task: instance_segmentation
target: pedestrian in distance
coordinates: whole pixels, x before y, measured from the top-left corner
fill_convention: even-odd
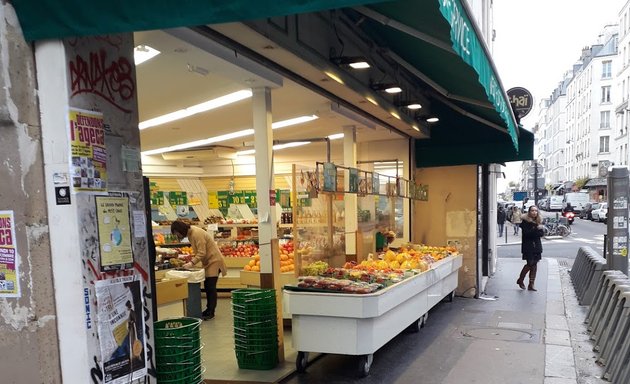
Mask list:
[[[522,243],[521,245],[522,259],[526,261],[526,265],[523,267],[517,282],[518,286],[522,289],[526,289],[524,283],[525,276],[529,273],[529,284],[526,290],[533,291],[538,291],[534,286],[537,270],[537,264],[541,259],[543,250],[542,245],[541,238],[544,234],[542,220],[536,206],[531,206],[526,214],[521,217],[522,221],[520,225],[522,232]]]
[[[498,237],[502,236],[506,219],[506,213],[503,207],[499,205],[497,214],[498,232]]]
[[[511,220],[510,220],[513,226],[514,231],[514,235],[518,236],[519,235],[519,231],[520,225],[522,221],[522,212],[518,206],[514,206],[513,208],[512,206],[511,216]]]
[[[209,320],[214,318],[217,304],[217,285],[219,274],[226,277],[227,271],[224,258],[219,249],[216,243],[208,232],[198,227],[192,226],[177,219],[171,226],[171,233],[177,237],[180,243],[186,236],[190,242],[193,252],[193,257],[191,261],[183,265],[183,268],[190,269],[197,263],[201,263],[205,271],[204,287],[207,301],[206,308],[201,315],[204,320]]]

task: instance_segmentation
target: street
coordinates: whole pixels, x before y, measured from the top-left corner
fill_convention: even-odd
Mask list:
[[[543,238],[543,257],[570,259],[575,259],[579,247],[585,246],[589,246],[596,250],[599,254],[603,254],[604,235],[606,231],[606,224],[577,218],[571,226],[572,232],[567,238],[547,240]],[[504,236],[498,239],[498,258],[521,258],[521,234],[519,230],[519,237],[513,235],[513,227],[508,223],[506,224],[508,236],[506,245],[505,232],[504,230]],[[556,212],[547,212],[541,211],[544,217],[555,217]]]

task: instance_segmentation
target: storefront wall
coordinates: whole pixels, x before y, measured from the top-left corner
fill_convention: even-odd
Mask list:
[[[418,183],[428,186],[428,201],[415,201],[413,211],[412,242],[430,245],[450,245],[458,247],[463,256],[463,265],[459,272],[459,279],[456,294],[471,297],[475,296],[477,288],[477,232],[478,228],[477,203],[478,167],[474,165],[462,166],[426,168],[415,169],[415,178]]]
[[[60,383],[57,326],[55,302],[51,295],[53,288],[53,278],[50,255],[49,230],[45,196],[41,131],[36,89],[35,67],[32,47],[24,41],[15,15],[11,6],[5,3],[0,9],[0,98],[0,211],[12,211],[14,221],[11,225],[15,232],[13,244],[17,251],[19,297],[10,297],[0,294],[0,326],[2,353],[0,361],[1,383]]]

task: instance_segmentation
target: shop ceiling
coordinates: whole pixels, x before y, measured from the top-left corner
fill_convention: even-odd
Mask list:
[[[136,41],[141,44],[163,45],[168,55],[161,55],[138,67],[140,120],[171,111],[169,103],[174,107],[185,107],[242,89],[246,86],[284,84],[274,89],[274,121],[319,113],[321,117],[315,121],[278,130],[277,137],[282,141],[301,140],[314,133],[319,137],[339,132],[339,127],[357,124],[357,114],[376,123],[376,128],[358,140],[381,140],[393,132],[417,138],[427,137],[430,129],[425,119],[435,112],[446,114],[431,136],[440,140],[417,140],[417,148],[448,147],[450,138],[459,139],[456,148],[489,144],[507,146],[502,161],[521,159],[530,149],[518,151],[519,144],[529,145],[529,136],[517,128],[491,61],[474,25],[470,22],[466,3],[459,0],[439,1],[400,0],[389,2],[335,0],[327,1],[228,2],[214,1],[149,4],[139,1],[120,7],[111,2],[97,1],[87,3],[72,0],[73,5],[59,7],[53,0],[38,1],[36,6],[25,0],[16,0],[14,4],[27,39],[99,34],[214,23],[208,27],[185,28],[163,32],[138,32]],[[248,99],[206,113],[194,123],[191,116],[180,121],[146,129],[142,134],[143,150],[174,144],[173,140],[195,140],[194,132],[225,132],[247,126]],[[201,34],[232,48],[235,56],[245,56],[254,62],[248,73],[213,61],[203,43],[195,42]],[[366,56],[373,67],[362,73],[347,69],[341,59],[355,55]],[[399,84],[406,93],[394,96],[378,92],[375,88]],[[405,109],[399,103],[418,100],[424,107],[418,112]],[[281,79],[263,70],[257,73],[255,63],[280,70]],[[445,151],[438,151],[432,161],[436,165],[449,162],[436,158]],[[241,23],[219,25],[215,22],[247,20]],[[361,7],[317,12],[326,9],[361,5]],[[479,163],[473,152],[467,163]]]

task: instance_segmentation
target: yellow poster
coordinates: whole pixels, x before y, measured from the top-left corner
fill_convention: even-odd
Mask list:
[[[103,119],[102,113],[82,110],[78,109],[70,109],[69,114],[70,148],[71,146],[71,163],[70,170],[72,177],[72,183],[75,191],[88,191],[101,192],[107,190],[107,153],[105,143],[105,137]]]
[[[129,201],[127,197],[96,196],[97,219],[98,225],[99,243],[101,259],[101,271],[107,271],[123,269],[128,269],[133,267],[133,256],[131,242],[131,231],[129,215]]]
[[[15,225],[13,211],[0,211],[0,297],[20,297],[18,265],[18,254],[16,245],[15,230]]]

